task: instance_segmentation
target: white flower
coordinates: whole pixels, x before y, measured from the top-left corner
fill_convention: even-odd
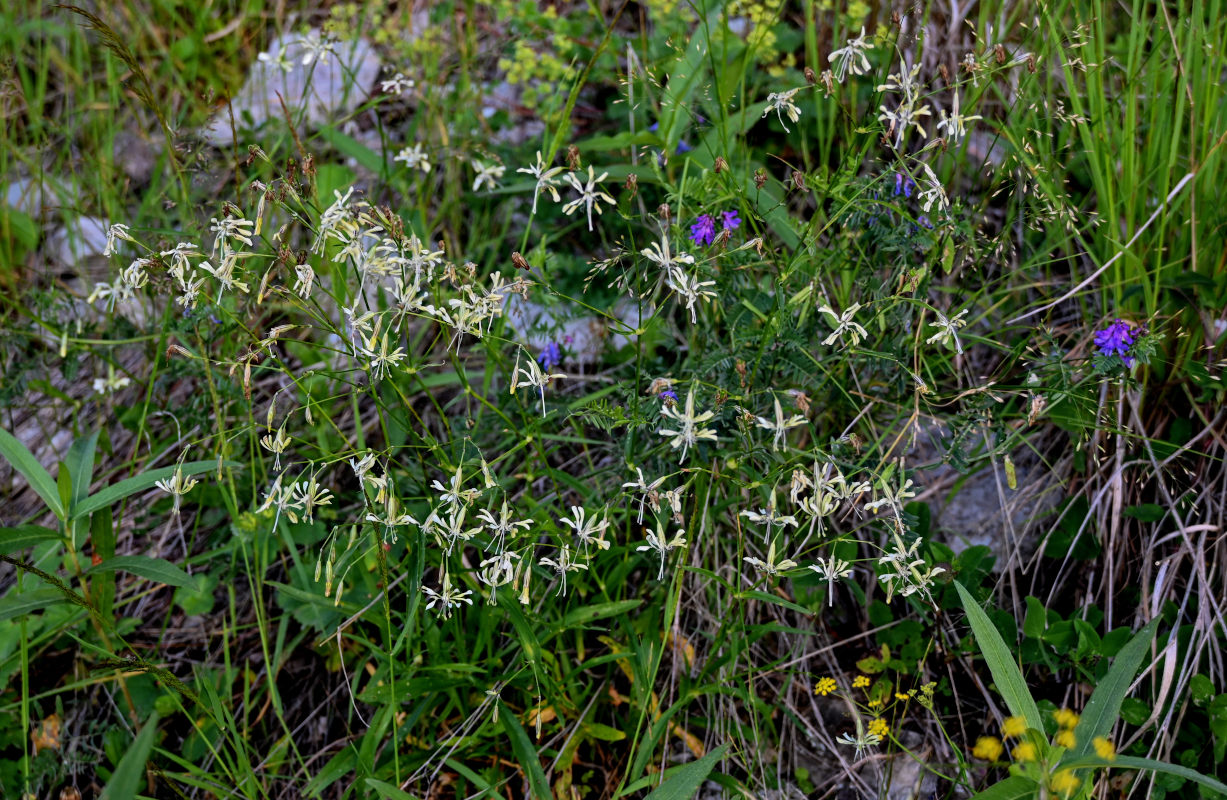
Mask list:
[[[851,733],[844,732],[837,740],[838,742],[854,746],[858,757],[865,749],[880,744],[882,740],[880,736],[871,732],[865,732],[857,737],[853,737]]]
[[[809,569],[818,574],[823,580],[827,581],[828,606],[833,605],[833,585],[836,580],[849,577],[852,573],[849,563],[832,556],[825,561],[820,556],[815,565],[810,565]]]
[[[766,117],[773,109],[777,114],[777,118],[787,133],[791,131],[783,122],[783,114],[787,114],[788,118],[794,123],[798,122],[801,113],[799,107],[791,100],[800,89],[800,87],[783,92],[768,94],[767,105],[760,119]]]
[[[559,551],[557,560],[546,558],[541,558],[538,565],[551,567],[561,579],[560,596],[565,596],[567,588],[566,576],[569,572],[588,569],[587,564],[575,561],[572,557],[569,545],[563,545]]]
[[[429,173],[432,167],[425,152],[420,143],[409,147],[407,146],[403,148],[395,155],[393,160],[397,162],[403,162],[408,169],[418,169],[424,173]]]
[[[470,164],[477,174],[472,185],[472,191],[479,191],[482,186],[487,186],[492,190],[498,189],[498,181],[505,174],[505,166],[500,164],[486,165],[478,160],[471,160]]]
[[[216,232],[213,249],[214,257],[216,257],[221,246],[232,246],[230,240],[235,240],[243,243],[250,247],[254,244],[251,238],[253,234],[254,222],[240,217],[227,216],[221,219],[211,218],[210,232]]]
[[[460,505],[468,505],[481,494],[480,490],[474,489],[463,489],[462,468],[458,466],[446,487],[436,478],[430,486],[439,493],[439,500],[446,505],[453,507]]]
[[[265,52],[260,53],[256,58],[262,63],[274,65],[284,73],[288,73],[292,71],[294,67],[288,58],[288,52],[286,48],[280,48],[273,54]]]
[[[864,328],[854,321],[853,317],[861,307],[859,303],[854,303],[846,309],[842,315],[837,314],[828,304],[819,308],[819,312],[829,315],[835,323],[835,330],[823,340],[823,344],[829,346],[839,339],[844,338],[845,334],[849,341],[846,346],[857,346],[862,339],[867,337],[867,333]]]
[[[529,174],[537,179],[534,190],[534,199],[531,213],[536,214],[539,195],[544,191],[548,192],[555,203],[560,202],[560,197],[555,185],[554,177],[565,171],[563,167],[547,167],[543,161],[541,151],[536,151],[536,164],[531,166],[517,169],[516,172]]]
[[[642,525],[645,503],[650,501],[654,510],[659,508],[658,499],[659,495],[658,491],[665,479],[665,475],[648,484],[645,480],[642,471],[639,467],[634,467],[637,474],[637,480],[623,483],[621,488],[638,490],[641,494],[637,522]]]
[[[508,505],[506,498],[504,498],[497,518],[489,510],[483,509],[478,514],[478,519],[482,520],[492,537],[491,544],[498,552],[503,549],[506,537],[517,535],[519,529],[528,530],[533,524],[533,520],[514,520]]]
[[[924,211],[928,214],[935,203],[939,211],[947,209],[951,204],[942,185],[933,171],[928,164],[921,162],[924,173],[920,195]]]
[[[425,609],[431,610],[436,604],[440,605],[439,612],[443,618],[449,618],[453,608],[459,608],[464,604],[472,605],[471,590],[458,591],[452,588],[449,574],[445,572],[442,581],[441,591],[437,592],[426,586],[422,585],[422,591],[429,599]]]
[[[754,510],[744,510],[738,515],[748,519],[753,523],[766,525],[766,536],[770,538],[773,527],[777,525],[790,525],[795,527],[799,524],[794,516],[778,514],[777,509],[775,495],[773,490],[766,508]]]
[[[477,576],[480,581],[490,587],[491,590],[487,601],[491,605],[497,604],[497,588],[512,582],[515,576],[516,568],[512,561],[517,561],[521,558],[520,554],[509,551],[503,551],[480,562]]]
[[[714,431],[698,427],[715,416],[711,410],[695,415],[695,390],[693,384],[688,393],[684,411],[679,412],[675,406],[666,405],[661,411],[661,415],[676,420],[679,424],[677,430],[663,428],[658,430],[659,435],[672,437],[671,446],[674,450],[681,448],[681,460],[685,460],[688,450],[700,440],[716,441],[717,437]]]
[[[937,126],[939,130],[944,130],[946,137],[952,144],[956,144],[966,136],[966,123],[983,118],[979,115],[971,116],[962,116],[960,110],[960,98],[957,87],[954,91],[952,110],[948,118],[944,110],[941,111],[941,120]]]
[[[181,497],[191,491],[198,482],[196,478],[184,477],[182,469],[182,462],[181,460],[172,477],[156,481],[155,486],[173,496],[173,513],[177,516],[180,512]]]
[[[608,178],[608,173],[604,173],[600,176],[594,178],[594,171],[592,165],[588,166],[588,180],[585,186],[573,173],[568,173],[564,178],[574,189],[580,193],[580,197],[564,205],[563,210],[565,214],[570,215],[582,206],[586,207],[589,231],[593,231],[592,214],[594,207],[598,215],[602,213],[601,201],[613,206],[617,202],[608,194],[598,189],[596,185]]]
[[[280,460],[281,456],[290,443],[290,440],[286,434],[284,424],[277,432],[275,436],[271,434],[261,437],[260,442],[261,446],[266,450],[275,454],[275,470],[280,471],[281,467]]]
[[[715,285],[715,281],[699,281],[697,277],[692,278],[682,271],[678,269],[669,275],[666,283],[675,293],[689,311],[692,324],[697,324],[697,313],[695,307],[696,302],[701,299],[708,301],[714,300],[718,296],[716,292],[706,288]]]
[[[753,557],[744,557],[744,561],[755,567],[758,571],[765,574],[770,577],[773,577],[780,573],[798,566],[796,562],[789,559],[784,559],[778,562],[775,561],[776,549],[775,541],[772,541],[769,547],[766,561]]]
[[[517,360],[510,387],[510,393],[514,395],[521,382],[538,388],[540,393],[542,414],[545,415],[544,388],[555,378],[566,378],[566,374],[558,373],[551,374],[543,371],[536,360],[530,355],[527,361],[527,367],[520,367],[522,348],[517,354]],[[523,374],[524,380],[519,379]]]
[[[886,584],[887,597],[885,602],[889,603],[896,591],[904,598],[917,592],[931,600],[931,589],[935,577],[945,571],[942,567],[926,567],[924,560],[918,557],[917,553],[921,540],[916,538],[910,546],[905,546],[897,530],[894,534],[895,549],[879,560],[879,565],[888,565],[892,571],[886,571],[878,579]]]
[[[610,542],[604,538],[604,533],[609,525],[608,520],[602,517],[587,518],[585,509],[578,506],[571,506],[570,511],[575,519],[563,519],[562,524],[572,528],[574,534],[583,546],[586,555],[590,544],[595,544],[599,549],[606,550],[610,547]]]
[[[128,234],[129,226],[121,223],[117,223],[110,226],[107,231],[106,237],[107,241],[103,253],[103,257],[108,257],[118,252],[116,241],[121,240],[132,242],[136,241]]]
[[[662,236],[659,242],[654,241],[646,248],[640,251],[642,255],[657,265],[666,276],[666,280],[675,270],[680,272],[678,265],[683,264],[692,265],[695,261],[694,257],[686,253],[673,254],[666,231],[662,231]]]
[[[95,378],[93,382],[93,392],[101,395],[110,394],[131,384],[130,378],[123,376],[117,376],[113,365],[108,364],[107,373],[107,377],[103,378]]]
[[[647,536],[647,543],[636,548],[638,552],[656,551],[660,559],[658,575],[658,580],[663,580],[664,567],[670,551],[676,548],[688,546],[684,536],[685,531],[679,528],[672,540],[668,539],[662,526],[658,521],[656,533],[649,532]]]
[[[774,421],[761,417],[755,417],[757,426],[773,432],[773,452],[780,450],[787,430],[807,423],[806,417],[799,415],[794,415],[786,420],[778,396],[773,396],[775,416]]]
[[[860,35],[848,40],[845,47],[832,52],[828,58],[829,62],[834,66],[834,76],[838,82],[842,83],[848,72],[857,75],[862,75],[870,70],[870,63],[864,52],[874,49],[874,45],[866,40],[866,28],[862,27]]]
[[[940,343],[945,345],[952,337],[957,354],[963,354],[963,349],[957,333],[958,329],[966,325],[966,321],[961,318],[969,312],[965,309],[948,319],[941,311],[934,311],[938,319],[936,323],[930,323],[931,326],[937,328],[938,332],[926,340],[926,344]]]
[[[385,93],[400,95],[405,91],[414,87],[415,83],[413,80],[409,79],[401,72],[397,72],[393,79],[381,81],[381,90]]]
[[[296,41],[305,50],[301,60],[302,65],[306,66],[317,60],[322,64],[326,62],[329,56],[335,52],[337,40],[327,37],[322,38],[313,33]]]

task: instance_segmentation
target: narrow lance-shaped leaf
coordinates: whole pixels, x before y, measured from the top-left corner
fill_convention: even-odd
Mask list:
[[[1024,678],[1009,648],[987,615],[959,582],[955,580],[954,584],[962,600],[968,620],[997,687],[1012,715],[1022,717],[1028,727],[1043,732],[1043,722],[1038,709],[1028,689]]]
[[[31,487],[58,518],[63,519],[66,513],[59,496],[57,483],[25,446],[8,431],[0,429],[0,455],[19,473],[27,480]]]
[[[92,513],[100,508],[112,505],[127,497],[152,488],[157,482],[172,477],[180,467],[184,476],[188,477],[205,473],[217,468],[217,460],[187,462],[180,465],[156,469],[134,476],[102,489],[84,500],[72,509],[71,515],[74,520]],[[222,465],[231,468],[239,466],[237,462],[227,461]]]
[[[1091,752],[1094,738],[1108,736],[1117,720],[1122,703],[1154,636],[1159,620],[1155,618],[1120,650],[1106,676],[1098,683],[1081,716],[1075,731],[1076,745],[1068,753],[1067,759],[1081,758]]]

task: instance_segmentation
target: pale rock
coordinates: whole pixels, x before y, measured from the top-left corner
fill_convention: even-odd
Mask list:
[[[366,100],[380,73],[382,64],[372,44],[364,38],[337,42],[332,52],[317,58],[304,66],[303,59],[312,49],[307,45],[319,43],[321,34],[317,28],[304,35],[288,34],[275,39],[264,53],[251,66],[246,81],[231,103],[235,124],[241,136],[258,129],[266,122],[284,126],[284,115],[278,95],[283,99],[293,118],[309,129],[352,113]],[[219,148],[234,144],[229,109],[223,108],[202,131],[205,140]],[[278,61],[288,64],[288,71],[283,70]]]

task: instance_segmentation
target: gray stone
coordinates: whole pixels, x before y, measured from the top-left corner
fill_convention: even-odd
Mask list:
[[[318,49],[322,34],[314,28],[305,35],[289,34],[276,38],[252,65],[244,85],[232,100],[230,109],[223,108],[202,131],[203,137],[214,146],[224,147],[234,143],[230,114],[233,109],[234,124],[242,139],[268,121],[284,127],[283,99],[294,120],[310,129],[352,113],[366,100],[380,73],[381,62],[372,45],[365,39],[336,42],[331,53],[311,57]]]
[[[96,259],[102,259],[107,242],[107,234],[110,224],[107,220],[97,217],[69,217],[49,238],[47,245],[47,253],[52,260],[65,267],[75,268],[85,274]]]

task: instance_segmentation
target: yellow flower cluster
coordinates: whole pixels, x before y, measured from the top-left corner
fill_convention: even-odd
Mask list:
[[[836,690],[837,685],[834,679],[830,677],[822,677],[817,683],[815,687],[815,694],[825,697]]]
[[[878,736],[884,738],[889,734],[890,729],[888,724],[883,718],[875,718],[868,724],[868,730],[870,733]]]
[[[995,737],[987,736],[982,736],[977,739],[976,744],[972,752],[973,757],[988,761],[998,761],[1001,757],[1004,751],[1004,747],[1001,741]]]

